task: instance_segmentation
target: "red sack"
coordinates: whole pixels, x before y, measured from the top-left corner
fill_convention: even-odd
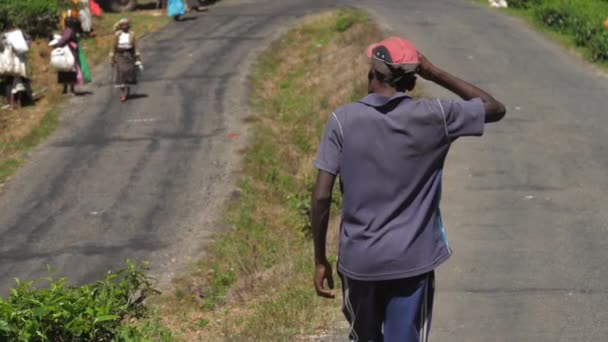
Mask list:
[[[89,4],[90,10],[92,15],[97,17],[101,17],[102,13],[102,10],[99,4],[94,1],[96,0],[89,0]]]

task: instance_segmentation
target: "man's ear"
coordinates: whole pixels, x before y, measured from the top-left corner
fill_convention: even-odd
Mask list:
[[[407,91],[411,91],[415,88],[417,80],[417,77],[414,76],[410,83],[407,86]]]

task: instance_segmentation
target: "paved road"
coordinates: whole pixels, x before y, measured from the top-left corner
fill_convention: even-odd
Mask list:
[[[409,1],[378,0],[356,3],[371,10],[379,21],[395,32],[408,36],[437,64],[490,90],[508,105],[509,112],[505,121],[487,128],[485,138],[459,141],[448,158],[442,203],[448,236],[455,254],[438,272],[438,293],[432,336],[434,341],[608,341],[608,213],[604,199],[608,189],[608,139],[608,79],[516,20],[484,7],[457,0]],[[433,94],[443,95],[437,88],[428,87]]]
[[[344,3],[368,9],[385,29],[408,36],[437,64],[494,92],[510,108],[506,121],[488,128],[484,138],[459,141],[449,158],[444,187],[443,207],[454,256],[438,273],[438,291],[432,336],[435,341],[606,341],[608,334],[608,264],[607,213],[602,199],[608,187],[607,169],[608,79],[516,20],[463,0],[403,1],[394,0],[312,1],[225,0],[221,6],[195,20],[175,25],[146,41],[144,53],[149,71],[138,91],[149,96],[120,106],[102,85],[94,89],[95,94],[75,105],[76,109],[64,115],[61,129],[32,156],[32,161],[8,185],[0,199],[0,286],[5,290],[12,276],[31,277],[40,274],[41,263],[52,263],[80,282],[95,279],[101,270],[116,267],[126,257],[153,259],[160,273],[173,268],[165,263],[175,257],[178,265],[188,255],[199,255],[200,244],[209,234],[217,217],[218,203],[227,196],[239,160],[235,156],[243,137],[231,141],[225,135],[244,132],[240,119],[246,115],[244,80],[252,57],[283,27],[305,13]],[[425,84],[432,95],[447,95],[441,90]]]

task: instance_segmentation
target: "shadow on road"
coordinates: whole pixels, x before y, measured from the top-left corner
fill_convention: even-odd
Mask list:
[[[161,8],[157,2],[151,2],[143,4],[138,4],[137,6],[137,10],[153,10]]]
[[[89,91],[78,91],[74,93],[75,96],[80,97],[89,96],[94,94],[93,92]]]
[[[180,17],[179,19],[175,19],[175,21],[182,22],[197,20],[198,18],[199,17],[194,17],[189,16],[185,17]]]
[[[147,98],[150,97],[146,94],[131,94],[129,97],[129,101],[133,100],[144,99],[142,98]]]
[[[162,0],[158,1],[154,1],[143,4],[137,4],[137,10],[154,10],[159,9],[166,8],[166,4],[167,0]],[[221,0],[187,0],[186,2],[188,6],[193,8],[199,6],[209,6],[215,4]]]

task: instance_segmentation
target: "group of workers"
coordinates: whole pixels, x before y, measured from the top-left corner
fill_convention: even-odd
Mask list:
[[[29,36],[16,27],[12,26],[0,35],[0,84],[2,84],[2,90],[9,102],[11,110],[22,105],[32,101],[32,93],[29,79],[27,76],[26,54],[29,49],[31,41]]]
[[[76,87],[91,81],[90,74],[81,46],[80,36],[92,36],[92,19],[90,14],[83,16],[82,9],[78,10],[81,0],[72,0],[72,7],[62,13],[60,21],[61,34],[55,35],[48,45],[53,49],[63,49],[72,62],[72,67],[57,71],[57,82],[63,86],[62,93],[67,96],[78,95]],[[12,27],[0,35],[0,83],[3,87],[4,95],[9,103],[8,107],[12,110],[26,104],[35,102],[31,89],[30,73],[27,67],[27,60],[26,56],[31,40],[29,36],[17,27]],[[131,30],[128,18],[123,18],[114,25],[113,45],[110,52],[110,59],[113,69],[115,86],[121,90],[120,98],[121,102],[128,101],[130,94],[130,88],[137,83],[137,77],[138,71],[143,69],[136,41],[136,34]],[[19,37],[18,41],[23,41],[26,49],[15,49],[14,37]],[[86,0],[86,9],[90,11],[89,7],[91,3]]]
[[[138,50],[136,46],[136,35],[130,28],[130,23],[127,18],[123,18],[114,25],[114,32],[113,45],[110,52],[111,63],[114,69],[115,75],[115,86],[121,89],[121,102],[127,101],[130,94],[130,86],[137,84],[137,71],[143,68]],[[63,94],[70,95],[76,94],[75,85],[82,84],[82,78],[78,74],[86,61],[80,58],[79,34],[83,31],[82,23],[77,17],[68,15],[64,20],[64,29],[60,39],[53,41],[50,45],[54,48],[68,46],[76,62],[75,70],[58,72],[58,82],[63,85]],[[72,0],[76,2],[80,0]]]
[[[114,25],[114,34],[113,45],[110,54],[111,63],[115,71],[115,86],[121,89],[121,102],[127,101],[130,94],[130,86],[137,84],[137,71],[142,68],[140,56],[136,46],[136,35],[130,28],[130,24],[128,19],[124,18]],[[63,48],[68,47],[74,58],[75,66],[71,71],[58,71],[58,83],[63,84],[63,89],[62,93],[65,95],[76,95],[75,85],[81,85],[85,79],[80,75],[85,67],[86,60],[82,58],[79,41],[80,23],[78,19],[71,17],[67,17],[64,22],[65,27],[61,36],[51,42],[50,46],[54,48]]]

